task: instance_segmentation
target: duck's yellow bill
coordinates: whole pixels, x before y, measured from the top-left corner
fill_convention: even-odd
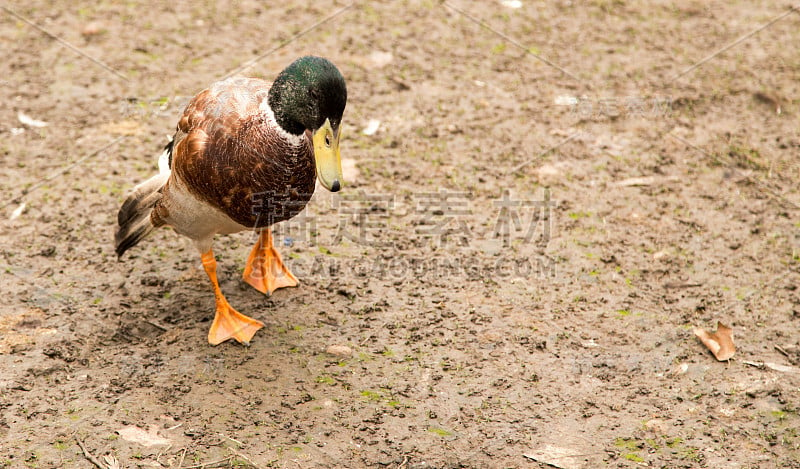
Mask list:
[[[343,182],[343,178],[340,153],[339,148],[339,142],[341,131],[334,133],[329,120],[326,119],[325,123],[312,135],[314,150],[317,176],[321,184],[327,189],[333,192],[337,192],[341,189]]]

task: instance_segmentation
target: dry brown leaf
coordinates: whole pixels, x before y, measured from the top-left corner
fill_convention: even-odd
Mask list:
[[[158,427],[155,425],[150,425],[147,431],[136,426],[130,425],[117,430],[117,432],[123,440],[139,444],[148,447],[162,445],[166,446],[171,444],[170,440],[162,437],[158,433]]]
[[[781,104],[781,100],[776,95],[767,93],[759,92],[754,92],[754,98],[759,101],[768,105],[772,106],[777,114],[782,114]]]
[[[776,371],[787,373],[800,373],[800,369],[790,366],[784,365],[768,362],[756,362],[744,360],[743,363],[752,366],[759,368],[767,368]]]
[[[107,123],[99,127],[102,131],[116,135],[130,136],[134,136],[142,134],[144,130],[140,123],[132,120],[121,120],[123,121]]]
[[[526,458],[545,465],[561,469],[569,469],[583,467],[580,461],[581,457],[581,452],[576,449],[551,445],[548,444],[543,447],[528,453],[522,454]]]
[[[634,177],[622,180],[614,183],[614,185],[620,187],[643,186],[647,186],[663,182],[672,182],[677,181],[680,179],[673,176],[669,177],[665,177],[657,178],[653,176],[646,176],[644,177]]]
[[[798,369],[794,367],[790,366],[773,363],[769,362],[764,362],[764,366],[772,370],[781,372],[790,373],[797,373]]]
[[[122,467],[117,459],[112,455],[111,454],[103,456],[104,461],[108,467],[107,469],[122,469]]]
[[[694,333],[701,341],[714,355],[720,361],[725,361],[730,359],[735,353],[735,347],[733,339],[732,329],[718,321],[716,332],[710,333],[701,328],[695,328]]]
[[[326,348],[326,353],[331,355],[347,357],[351,356],[353,352],[351,348],[345,345],[331,345]]]
[[[33,345],[38,337],[49,335],[57,333],[55,329],[42,327],[42,323],[45,318],[44,312],[39,308],[29,310],[17,315],[0,316],[0,355],[26,350]]]

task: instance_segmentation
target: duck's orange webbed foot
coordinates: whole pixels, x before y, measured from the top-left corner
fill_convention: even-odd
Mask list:
[[[243,344],[248,346],[251,339],[260,328],[264,327],[263,323],[240,313],[234,309],[226,302],[217,302],[217,307],[214,321],[209,331],[208,339],[210,344],[217,345],[229,339],[234,339]]]
[[[274,247],[270,228],[265,228],[261,233],[248,258],[243,277],[245,281],[262,293],[271,294],[274,290],[284,287],[292,287],[298,285],[298,280],[284,264],[279,253]]]
[[[260,328],[265,327],[263,323],[240,313],[231,306],[221,292],[216,275],[216,263],[212,250],[202,255],[203,266],[211,281],[214,289],[216,304],[215,318],[209,331],[208,338],[210,344],[217,345],[229,339],[234,339],[243,344],[248,345],[253,336]]]

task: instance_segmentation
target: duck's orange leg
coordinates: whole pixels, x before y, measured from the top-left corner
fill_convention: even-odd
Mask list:
[[[295,286],[299,283],[296,278],[284,264],[278,251],[274,248],[272,236],[270,229],[266,227],[261,233],[248,258],[243,276],[245,281],[262,293],[270,294],[278,288]]]
[[[249,345],[249,342],[258,329],[264,327],[263,323],[240,313],[231,307],[221,291],[216,274],[216,263],[213,252],[210,248],[201,258],[205,270],[213,286],[216,303],[216,314],[208,335],[209,344],[217,345],[231,338],[245,345]]]

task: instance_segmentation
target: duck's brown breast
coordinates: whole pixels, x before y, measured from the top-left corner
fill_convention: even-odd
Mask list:
[[[277,126],[270,112],[264,112],[263,103],[267,96],[267,85],[262,80],[246,79],[234,79],[216,84],[197,95],[187,108],[179,123],[173,153],[172,168],[194,194],[220,210],[241,225],[256,228],[264,227],[291,218],[301,211],[313,194],[316,176],[312,143],[306,136],[290,136]]]

